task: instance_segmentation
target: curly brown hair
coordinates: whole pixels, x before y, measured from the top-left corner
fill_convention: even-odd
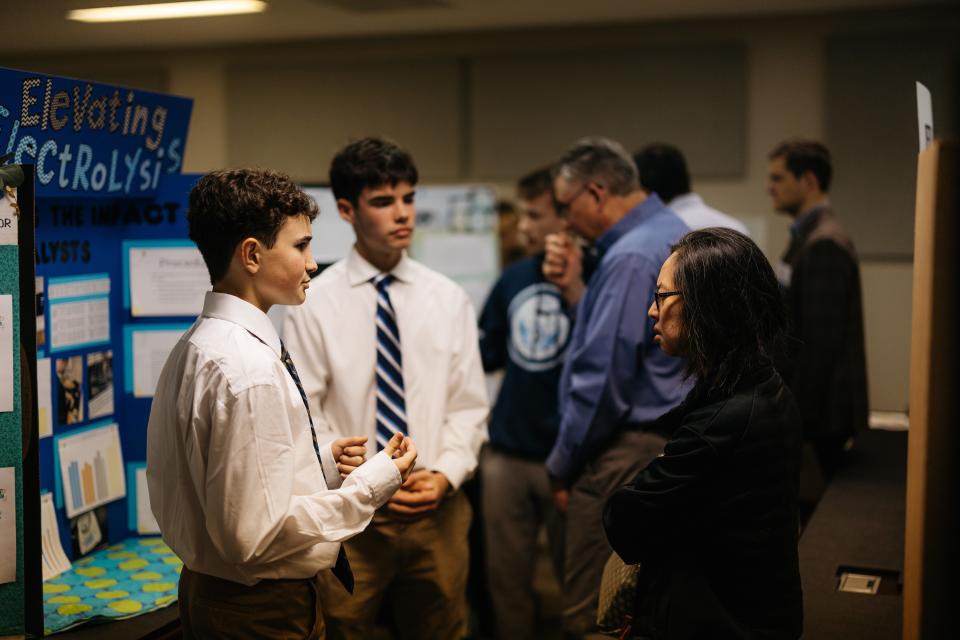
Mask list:
[[[232,255],[238,244],[248,237],[256,238],[268,248],[273,246],[286,218],[304,215],[313,221],[319,213],[317,203],[285,174],[265,169],[228,169],[211,172],[200,179],[190,193],[187,216],[190,238],[196,243],[207,266],[212,284],[220,280],[227,274]]]

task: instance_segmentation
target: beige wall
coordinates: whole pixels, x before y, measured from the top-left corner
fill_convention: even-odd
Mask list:
[[[764,188],[767,151],[784,137],[799,135],[830,139],[827,123],[837,119],[828,93],[829,54],[848,38],[942,38],[960,25],[959,12],[910,11],[768,19],[751,19],[432,36],[399,39],[285,44],[247,48],[1,59],[0,64],[172,92],[194,98],[194,113],[183,169],[195,173],[222,166],[256,164],[283,169],[302,182],[323,182],[329,155],[348,138],[370,133],[387,134],[413,149],[426,182],[486,180],[509,196],[515,156],[545,160],[576,136],[614,131],[634,145],[662,131],[676,131],[677,113],[696,120],[700,133],[683,143],[710,167],[709,176],[691,161],[695,186],[708,202],[743,219],[770,259],[778,259],[787,241],[787,220],[772,213]],[[871,405],[878,410],[906,409],[912,261],[907,253],[875,251],[862,260]],[[525,95],[522,108],[539,151],[533,154],[511,122],[510,102],[521,92],[523,75],[502,67],[514,55],[525,74],[542,65],[551,85]],[[837,184],[847,180],[862,191],[884,181],[869,162],[837,166]],[[627,76],[629,100],[617,101],[609,87],[629,70],[655,64],[662,91],[646,77]],[[858,59],[841,46],[849,81],[878,75],[869,56]],[[543,110],[555,111],[576,103],[580,118],[530,118],[530,100],[544,94]],[[712,100],[703,94],[705,72],[728,80],[729,96]],[[839,215],[863,220],[855,204],[858,192],[847,192],[848,206]],[[900,199],[912,200],[913,183],[887,185]],[[910,113],[888,126],[915,128]],[[726,88],[713,77],[709,85],[714,95]],[[873,229],[872,242],[883,244],[883,229]],[[889,240],[891,245],[904,247],[903,237]],[[577,71],[563,80],[563,69]]]

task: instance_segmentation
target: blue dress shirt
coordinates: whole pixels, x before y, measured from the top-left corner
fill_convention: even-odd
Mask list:
[[[586,462],[602,450],[621,430],[643,428],[682,400],[691,385],[683,383],[683,361],[666,355],[653,340],[653,321],[646,316],[652,302],[661,265],[670,254],[670,247],[689,230],[682,221],[653,193],[599,238],[596,244],[602,257],[578,306],[574,330],[560,382],[559,397],[561,420],[558,438],[546,463],[550,475],[568,484],[574,481]]]

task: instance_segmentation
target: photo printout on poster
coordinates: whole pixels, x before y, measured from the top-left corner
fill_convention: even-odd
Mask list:
[[[9,412],[14,410],[14,375],[13,358],[14,354],[13,343],[13,302],[12,295],[0,295],[0,412]]]
[[[114,403],[113,359],[111,349],[106,351],[89,353],[86,357],[87,373],[87,394],[88,418],[93,419],[105,417],[113,414],[115,409]]]
[[[134,317],[157,316],[196,316],[201,313],[205,294],[211,287],[209,274],[203,259],[195,244],[189,241],[171,240],[153,241],[124,241],[123,254],[126,265],[126,284],[124,303]]]
[[[56,391],[57,423],[61,425],[73,425],[81,423],[86,419],[83,399],[85,383],[83,359],[82,355],[75,355],[55,359]]]
[[[36,293],[35,297],[36,313],[36,346],[39,352],[46,346],[45,297],[45,279],[42,275],[35,277],[35,289]]]
[[[124,334],[126,349],[125,391],[139,398],[153,397],[162,369],[170,353],[180,338],[191,325],[129,325],[124,327]]]
[[[50,437],[53,433],[53,410],[51,381],[52,379],[51,358],[39,358],[37,361],[37,388],[38,420],[39,438]]]
[[[55,351],[110,342],[109,296],[111,283],[108,275],[104,273],[53,278],[49,279],[47,289],[47,303],[50,321],[48,335],[51,351]]]
[[[0,468],[0,584],[16,581],[17,557],[16,524],[17,520],[16,505],[16,480],[14,467]]]
[[[77,542],[78,549],[81,555],[85,555],[102,541],[102,531],[94,511],[87,511],[76,518]]]

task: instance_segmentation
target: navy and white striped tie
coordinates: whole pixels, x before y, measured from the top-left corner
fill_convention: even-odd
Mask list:
[[[376,363],[376,429],[377,451],[383,449],[395,433],[407,434],[407,423],[399,330],[394,309],[389,296],[388,288],[394,277],[389,274],[380,274],[371,279],[377,292],[376,327],[377,348]]]

